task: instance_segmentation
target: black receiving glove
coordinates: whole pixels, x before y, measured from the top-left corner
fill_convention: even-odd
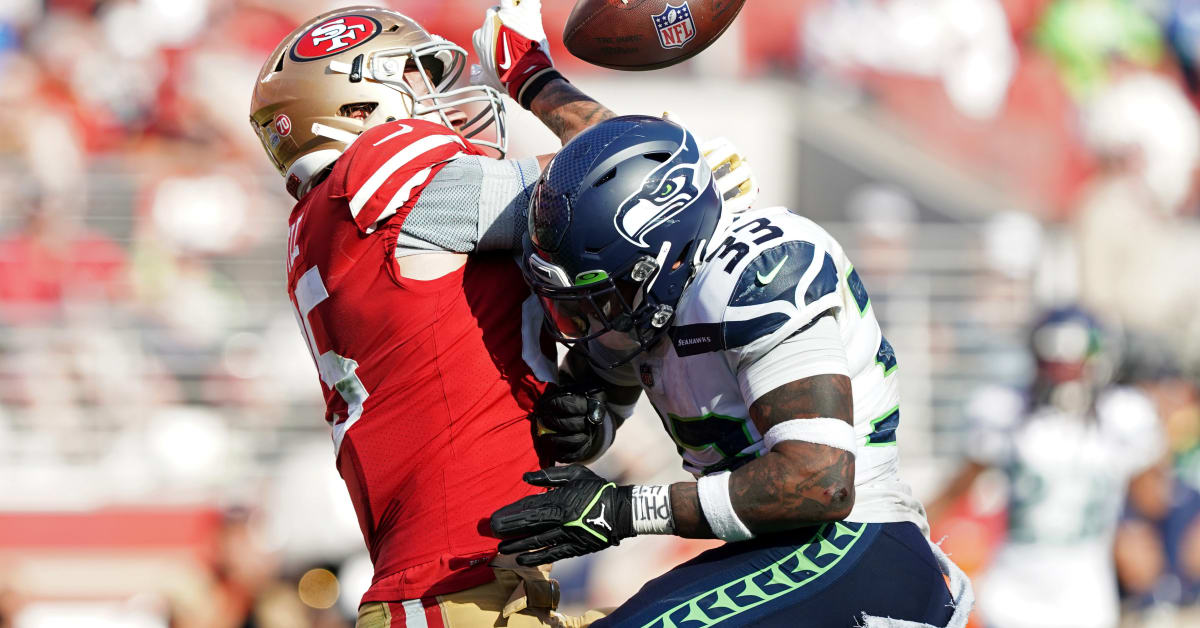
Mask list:
[[[536,402],[530,416],[535,448],[541,458],[563,463],[572,463],[592,460],[599,456],[611,443],[617,424],[612,414],[607,409],[605,391],[595,384],[573,382],[562,385],[551,384]]]
[[[620,540],[633,536],[631,486],[617,486],[579,464],[524,473],[524,481],[535,486],[552,488],[549,492],[526,497],[494,512],[489,521],[494,534],[504,540],[499,545],[499,553],[517,554],[516,561],[519,565],[532,566],[589,553],[620,544]]]

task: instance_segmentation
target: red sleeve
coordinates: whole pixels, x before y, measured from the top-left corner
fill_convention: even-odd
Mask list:
[[[401,222],[412,209],[420,193],[441,167],[460,154],[481,154],[460,135],[441,125],[421,120],[409,119],[382,124],[365,131],[337,161],[330,176],[330,197],[347,199],[352,216],[361,232],[369,235],[382,223],[397,215]]]

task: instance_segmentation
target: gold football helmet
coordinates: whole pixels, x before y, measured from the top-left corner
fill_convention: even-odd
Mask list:
[[[484,86],[454,87],[466,66],[466,50],[427,31],[413,20],[396,11],[374,7],[358,6],[329,11],[303,24],[286,37],[265,62],[256,81],[251,103],[251,122],[271,160],[286,179],[288,191],[298,200],[311,188],[314,177],[332,164],[359,134],[377,124],[397,119],[418,118],[437,122],[459,132],[474,144],[498,150],[502,156],[507,148],[503,98],[497,90]],[[470,118],[459,109],[466,105],[480,109]],[[495,125],[495,140],[480,135]]]

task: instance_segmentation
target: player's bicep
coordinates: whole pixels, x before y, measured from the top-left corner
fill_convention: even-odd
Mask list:
[[[819,316],[812,322],[783,339],[764,351],[734,351],[735,361],[733,365],[744,400],[749,405],[768,392],[793,381],[816,375],[849,375],[848,359],[837,320],[830,311]]]
[[[751,419],[764,438],[764,445],[769,452],[785,442],[835,448],[851,456],[855,450],[853,423],[853,397],[846,356],[837,324],[832,316],[821,316],[809,326],[796,333],[738,372],[739,385],[749,406]],[[789,444],[786,449],[795,449],[797,445]]]
[[[425,188],[402,226],[398,241],[398,255],[432,250],[465,253],[493,250],[519,250],[526,230],[526,215],[530,193],[540,171],[536,159],[512,160],[498,160],[477,156],[464,156],[444,166]]]
[[[750,407],[750,416],[759,432],[765,435],[772,429],[789,421],[825,418],[834,419],[851,426],[853,421],[853,404],[850,379],[846,375],[824,374],[802,378],[780,386],[758,398]]]

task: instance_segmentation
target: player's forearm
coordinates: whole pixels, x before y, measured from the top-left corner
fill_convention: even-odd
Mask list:
[[[530,109],[564,144],[580,132],[602,121],[615,117],[614,113],[563,79],[554,79],[541,90],[531,103]]]
[[[927,503],[926,508],[927,520],[932,524],[941,520],[950,507],[968,491],[982,472],[987,468],[973,461],[968,461],[959,470],[939,495]]]
[[[734,471],[728,481],[728,502],[741,523],[756,535],[846,518],[854,505],[854,454],[847,450],[807,441],[790,439],[777,442],[771,450]],[[751,405],[749,413],[760,433],[766,434],[773,426],[799,419],[835,419],[852,423],[853,401],[850,379],[844,375],[828,374],[813,376],[794,381],[766,393]],[[676,532],[682,536],[713,538],[714,532],[703,509],[696,483],[682,483],[671,486],[672,509]]]
[[[854,505],[854,457],[844,450],[803,443],[782,443],[772,451],[740,468],[731,475],[729,487],[730,501],[742,522],[755,534],[776,532],[845,518]],[[672,509],[677,535],[690,538],[716,538],[703,512],[696,483],[682,482],[671,486]]]

